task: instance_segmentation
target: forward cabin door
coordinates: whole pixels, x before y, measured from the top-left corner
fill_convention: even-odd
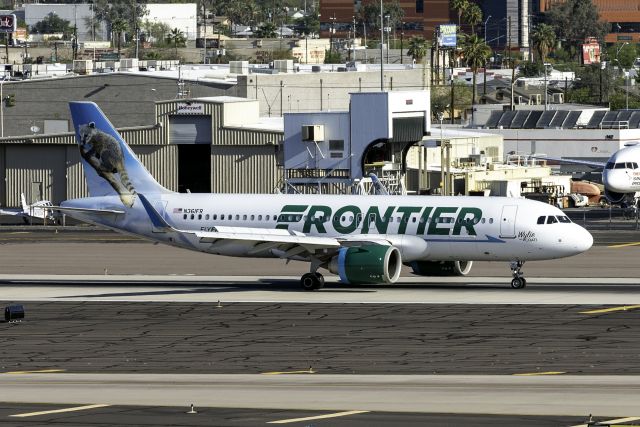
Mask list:
[[[516,217],[518,206],[514,205],[507,205],[503,207],[502,212],[500,223],[500,237],[505,238],[515,238],[515,227]]]

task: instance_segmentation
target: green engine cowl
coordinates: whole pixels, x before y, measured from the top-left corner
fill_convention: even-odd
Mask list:
[[[328,268],[333,274],[338,274],[344,283],[357,284],[388,283],[394,283],[399,277],[401,270],[402,264],[400,251],[395,246],[373,245],[341,248],[338,253],[330,262]]]
[[[473,262],[474,261],[414,261],[408,264],[412,269],[414,274],[422,276],[465,276],[470,272]]]

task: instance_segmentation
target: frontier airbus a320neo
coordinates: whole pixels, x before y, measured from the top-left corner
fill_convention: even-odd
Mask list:
[[[338,275],[343,283],[393,283],[397,281],[403,264],[411,265],[415,273],[425,275],[466,274],[474,260],[509,262],[513,275],[512,288],[522,288],[527,284],[520,269],[526,260],[546,260],[572,256],[588,250],[593,242],[592,236],[553,206],[530,200],[498,197],[388,196],[237,194],[183,194],[170,191],[160,185],[143,166],[96,104],[89,102],[71,102],[70,107],[90,197],[64,201],[59,208],[74,218],[169,245],[214,254],[238,257],[274,258],[309,262],[311,271],[302,276],[301,285],[306,290],[321,289],[325,280],[318,270],[322,268]]]

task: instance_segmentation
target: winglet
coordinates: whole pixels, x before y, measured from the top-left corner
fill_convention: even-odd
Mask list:
[[[138,196],[144,207],[152,223],[153,227],[162,231],[175,231],[175,228],[168,224],[151,204],[146,197],[142,194],[138,193]]]

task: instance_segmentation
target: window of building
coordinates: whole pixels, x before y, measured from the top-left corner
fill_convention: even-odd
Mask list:
[[[424,13],[424,0],[416,0],[416,13]]]

